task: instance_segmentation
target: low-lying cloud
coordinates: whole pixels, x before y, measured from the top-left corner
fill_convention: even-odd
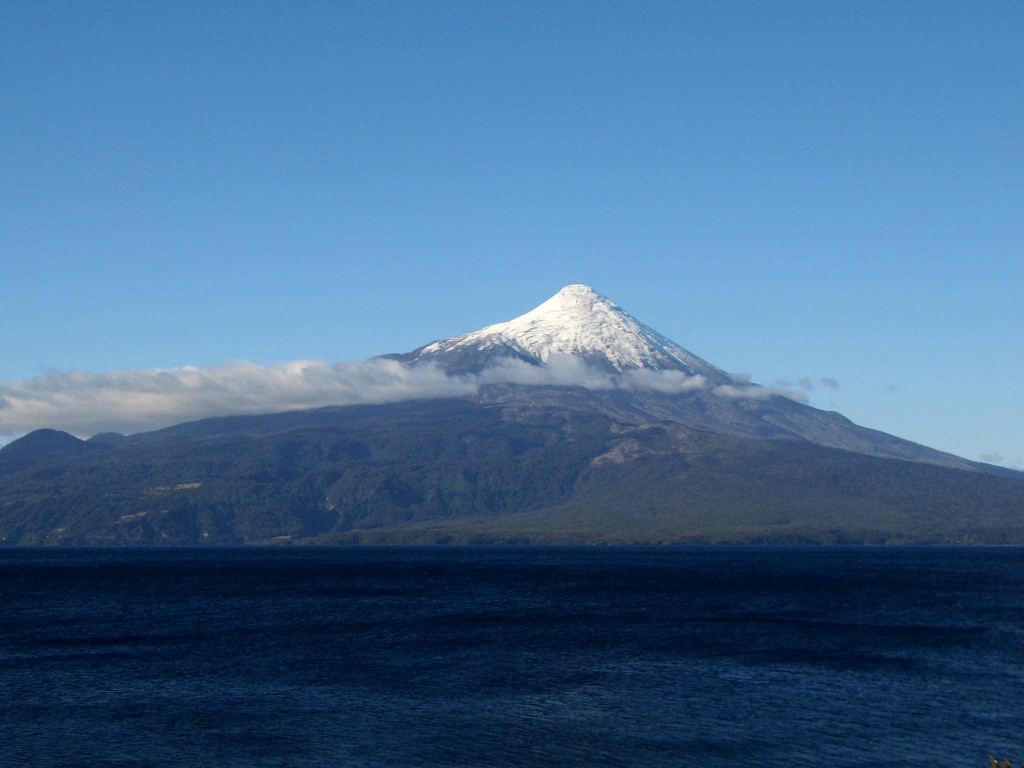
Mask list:
[[[710,386],[703,376],[690,376],[678,371],[635,370],[622,373],[603,372],[573,356],[553,357],[543,368],[516,360],[507,361],[474,375],[449,375],[433,365],[407,366],[389,359],[333,363],[304,359],[267,367],[245,361],[207,369],[190,367],[93,373],[55,371],[30,379],[0,383],[0,435],[9,438],[46,426],[85,436],[106,431],[133,433],[216,415],[241,415],[276,412],[322,406],[397,402],[401,400],[471,396],[488,384],[572,385],[593,389],[651,390],[669,394],[705,390],[722,397],[762,399],[779,395],[805,402],[803,393],[783,388],[762,388],[737,375],[729,385]]]
[[[763,400],[776,396],[786,397],[795,401],[806,404],[808,400],[807,396],[802,392],[777,387],[769,388],[745,384],[725,384],[714,387],[711,391],[716,395],[723,397]]]
[[[980,461],[987,463],[1000,466],[1019,471],[1024,471],[1024,466],[1020,462],[1009,459],[1001,454],[992,452],[993,453],[984,453],[979,456]]]
[[[802,377],[797,379],[779,379],[774,382],[774,386],[780,388],[789,389],[796,388],[805,392],[810,392],[814,390],[816,386],[816,382],[810,377]],[[830,377],[821,377],[817,383],[826,388],[834,391],[840,389],[840,384],[837,379]]]
[[[469,395],[476,391],[476,383],[450,377],[434,367],[409,368],[395,361],[377,359],[363,362],[330,364],[313,360],[294,361],[268,367],[246,362],[205,369],[190,367],[97,373],[53,372],[31,379],[0,384],[0,396],[7,405],[0,410],[0,433],[20,433],[47,426],[86,436],[101,431],[135,432],[214,415],[239,415],[291,410],[334,404],[386,403],[409,399]]]
[[[543,367],[513,359],[502,361],[473,376],[465,377],[455,377],[463,381],[475,381],[477,385],[509,383],[533,385],[578,386],[594,390],[621,389],[634,391],[641,390],[652,390],[668,394],[692,391],[706,388],[706,379],[702,375],[689,376],[681,371],[642,369],[631,370],[619,373],[606,372],[589,365],[581,358],[570,355],[551,355]]]

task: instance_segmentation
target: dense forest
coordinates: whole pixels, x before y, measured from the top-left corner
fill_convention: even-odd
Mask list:
[[[0,539],[7,545],[225,545],[284,543],[949,543],[1024,544],[1024,479],[863,455],[792,439],[758,440],[706,432],[673,422],[627,423],[591,409],[532,403],[529,408],[458,400],[332,408],[264,416],[211,419],[129,437],[105,434],[88,441],[48,429],[33,433],[0,450]]]

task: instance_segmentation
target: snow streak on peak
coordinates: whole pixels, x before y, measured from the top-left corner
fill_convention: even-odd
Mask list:
[[[702,375],[713,381],[727,381],[729,377],[723,372],[635,319],[612,301],[585,285],[569,285],[534,309],[512,320],[488,326],[478,331],[430,344],[413,353],[416,360],[432,359],[443,364],[446,357],[454,361],[472,355],[486,361],[509,356],[537,364],[546,364],[555,356],[573,356],[604,369],[618,372],[639,369],[678,370],[691,376]]]

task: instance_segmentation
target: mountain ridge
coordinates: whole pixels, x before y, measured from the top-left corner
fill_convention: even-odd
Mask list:
[[[1024,473],[971,461],[857,425],[837,413],[818,410],[768,389],[740,381],[652,330],[592,289],[575,284],[518,318],[387,358],[411,367],[431,365],[478,384],[452,397],[207,418],[133,435],[97,434],[89,442],[52,430],[38,430],[0,449],[0,543],[24,545],[171,545],[308,543],[1024,543]]]
[[[120,448],[49,458],[0,477],[0,542],[21,545],[168,545],[310,543],[900,543],[909,544],[1024,543],[1024,479],[863,455],[790,439],[762,440],[702,431],[673,422],[628,424],[589,408],[568,408],[563,401],[520,408],[453,399],[324,410],[297,421],[295,413],[279,414],[287,423],[275,425],[273,417],[232,417],[233,431],[200,420],[189,435],[138,436]]]

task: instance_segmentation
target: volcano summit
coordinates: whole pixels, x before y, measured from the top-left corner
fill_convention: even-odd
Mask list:
[[[558,356],[575,357],[603,371],[616,372],[643,369],[679,371],[689,376],[703,376],[708,382],[723,384],[729,381],[727,374],[635,319],[612,301],[584,285],[569,285],[533,310],[510,321],[488,326],[478,331],[429,344],[397,358],[409,363],[432,362],[450,372],[477,372],[501,359],[515,359],[542,366]]]
[[[0,449],[0,542],[11,544],[476,543],[794,543],[1024,543],[1024,474],[970,461],[854,424],[839,414],[812,408],[778,392],[740,381],[649,327],[585,285],[571,285],[516,319],[372,361],[373,365],[455,383],[449,397],[375,405],[335,406],[262,415],[211,418],[129,436],[104,433],[88,441],[42,429]]]

